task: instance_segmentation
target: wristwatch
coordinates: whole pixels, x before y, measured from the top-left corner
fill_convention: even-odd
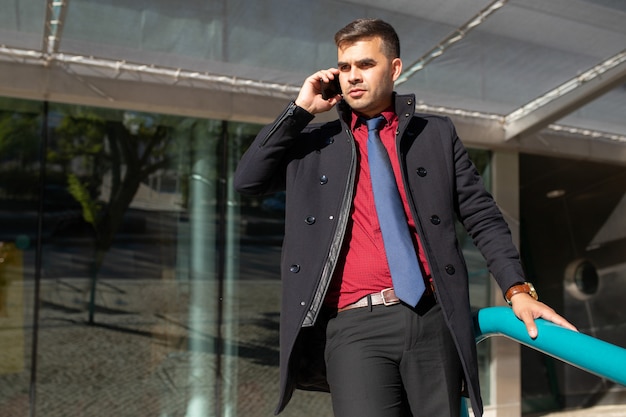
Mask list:
[[[508,304],[512,306],[511,298],[515,295],[519,293],[527,293],[536,300],[538,300],[538,295],[532,283],[528,282],[517,284],[510,287],[507,291],[505,295],[505,299]]]

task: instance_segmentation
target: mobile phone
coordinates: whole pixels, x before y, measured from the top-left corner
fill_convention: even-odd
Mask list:
[[[334,97],[338,94],[341,94],[341,89],[339,81],[339,77],[335,74],[335,78],[328,83],[322,81],[321,94],[323,99],[327,100]]]

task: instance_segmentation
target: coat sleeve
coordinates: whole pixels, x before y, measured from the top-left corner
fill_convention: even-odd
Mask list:
[[[516,283],[525,280],[518,250],[513,243],[509,227],[491,194],[485,188],[482,180],[476,168],[470,159],[467,151],[456,134],[452,126],[456,189],[456,209],[458,217],[471,238],[486,260],[489,270],[493,275],[503,292]]]
[[[286,166],[288,162],[289,149],[292,147],[298,136],[314,117],[311,113],[299,107],[295,103],[291,102],[278,118],[271,124],[264,127],[259,133],[241,159],[235,172],[234,181],[235,189],[243,194],[256,195],[261,195],[284,190]]]

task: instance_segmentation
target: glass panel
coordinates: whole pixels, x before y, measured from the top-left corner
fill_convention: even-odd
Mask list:
[[[94,415],[100,410],[110,409],[109,413],[125,415],[120,409],[127,406],[132,414],[133,406],[117,400],[136,386],[138,375],[149,376],[151,326],[156,324],[150,302],[156,296],[155,280],[161,258],[154,256],[154,249],[147,237],[160,216],[135,204],[134,197],[140,184],[136,169],[146,167],[147,163],[130,160],[131,155],[138,156],[140,147],[145,146],[155,132],[142,125],[145,131],[132,136],[133,120],[124,121],[122,112],[53,105],[50,111],[50,120],[46,194],[55,201],[55,223],[46,227],[43,260],[44,277],[41,288],[39,334],[41,344],[38,353],[37,410],[41,413],[51,409],[63,409],[69,414]],[[154,237],[157,243],[160,239],[157,230]]]
[[[220,383],[219,290],[217,237],[221,226],[218,221],[220,169],[218,146],[223,137],[221,123],[217,122],[124,111],[53,105],[50,112],[50,140],[47,158],[47,190],[54,190],[56,209],[55,223],[46,227],[43,260],[44,278],[41,286],[37,394],[37,410],[61,409],[70,414],[97,416],[209,415],[217,408],[216,393]]]
[[[33,301],[35,297],[35,283],[34,266],[36,262],[37,231],[38,227],[37,216],[39,210],[41,107],[39,103],[0,98],[0,373],[0,410],[7,415],[19,417],[29,415],[29,391],[31,376],[31,352],[33,341]]]
[[[37,50],[41,49],[43,35],[45,26],[46,2],[37,0],[0,0],[0,29],[0,38],[2,38],[2,46]]]
[[[526,269],[538,292],[540,298],[572,322],[581,332],[622,347],[626,347],[626,310],[623,299],[626,288],[626,266],[624,259],[626,248],[626,166],[605,163],[523,154],[520,158],[521,185],[520,190],[522,252]],[[626,389],[527,348],[522,348],[522,399],[523,411],[528,414],[560,409],[587,407],[598,404],[622,404]]]

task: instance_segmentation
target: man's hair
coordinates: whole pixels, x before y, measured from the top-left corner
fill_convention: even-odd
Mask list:
[[[400,58],[400,42],[397,34],[394,28],[389,24],[379,19],[357,19],[338,31],[334,36],[335,43],[338,48],[346,44],[351,44],[367,38],[379,37],[382,41],[383,52],[389,59]]]

